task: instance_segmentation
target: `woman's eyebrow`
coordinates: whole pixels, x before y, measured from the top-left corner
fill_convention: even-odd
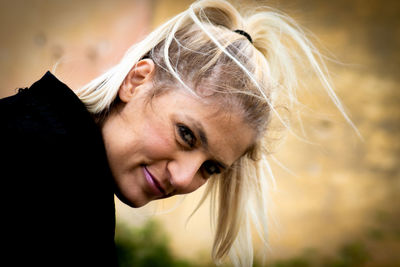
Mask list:
[[[206,149],[208,152],[208,141],[207,136],[204,129],[201,124],[193,119],[192,118],[193,124],[194,125],[196,132],[197,130],[198,135],[200,138],[201,143],[204,149]]]
[[[189,116],[186,117],[191,121],[194,128],[195,133],[196,132],[200,139],[201,146],[208,152],[210,152],[209,147],[209,145],[206,132],[205,132],[204,128],[201,123]],[[218,164],[221,168],[226,169],[227,169],[228,164],[224,163],[223,161],[214,156]]]

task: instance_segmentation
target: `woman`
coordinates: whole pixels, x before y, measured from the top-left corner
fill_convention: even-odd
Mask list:
[[[140,207],[153,200],[189,193],[207,183],[206,196],[210,195],[215,218],[215,237],[212,255],[217,264],[228,254],[235,266],[251,266],[253,261],[250,230],[250,222],[257,226],[262,238],[266,242],[266,174],[270,172],[265,156],[272,138],[270,126],[272,120],[280,121],[290,132],[289,126],[278,112],[277,105],[283,101],[288,109],[296,102],[296,64],[308,64],[348,122],[353,126],[327,80],[319,54],[295,23],[283,15],[274,11],[256,11],[243,16],[232,6],[224,0],[200,0],[155,30],[139,43],[132,46],[117,65],[85,86],[74,92],[49,73],[31,87],[0,101],[2,132],[3,162],[6,175],[3,208],[8,218],[3,235],[8,246],[6,255],[13,256],[24,245],[24,257],[14,258],[21,263],[40,263],[44,265],[94,266],[116,265],[113,244],[115,220],[113,194],[131,207]],[[17,213],[20,206],[28,213]]]

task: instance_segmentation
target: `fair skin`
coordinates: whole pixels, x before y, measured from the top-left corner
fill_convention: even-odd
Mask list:
[[[247,124],[243,122],[238,112],[224,110],[214,101],[204,98],[197,98],[178,88],[169,90],[148,102],[148,95],[153,88],[152,78],[155,71],[155,65],[151,59],[140,60],[130,72],[125,79],[119,90],[119,97],[122,104],[108,116],[102,126],[102,132],[109,164],[114,178],[116,195],[125,203],[133,207],[140,207],[153,200],[172,196],[178,194],[186,194],[194,191],[204,184],[211,175],[223,172],[231,166],[253,143],[254,133]]]

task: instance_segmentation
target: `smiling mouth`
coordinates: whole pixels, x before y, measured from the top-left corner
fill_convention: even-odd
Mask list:
[[[146,167],[147,166],[143,166],[145,177],[151,188],[153,192],[157,195],[161,197],[166,195],[166,193],[159,183],[149,171]]]

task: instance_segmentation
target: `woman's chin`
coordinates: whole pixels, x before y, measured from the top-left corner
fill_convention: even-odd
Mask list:
[[[148,198],[143,198],[141,199],[136,196],[137,197],[131,198],[126,197],[120,192],[115,192],[115,194],[121,202],[133,208],[139,208],[147,204],[150,200],[146,199]]]

